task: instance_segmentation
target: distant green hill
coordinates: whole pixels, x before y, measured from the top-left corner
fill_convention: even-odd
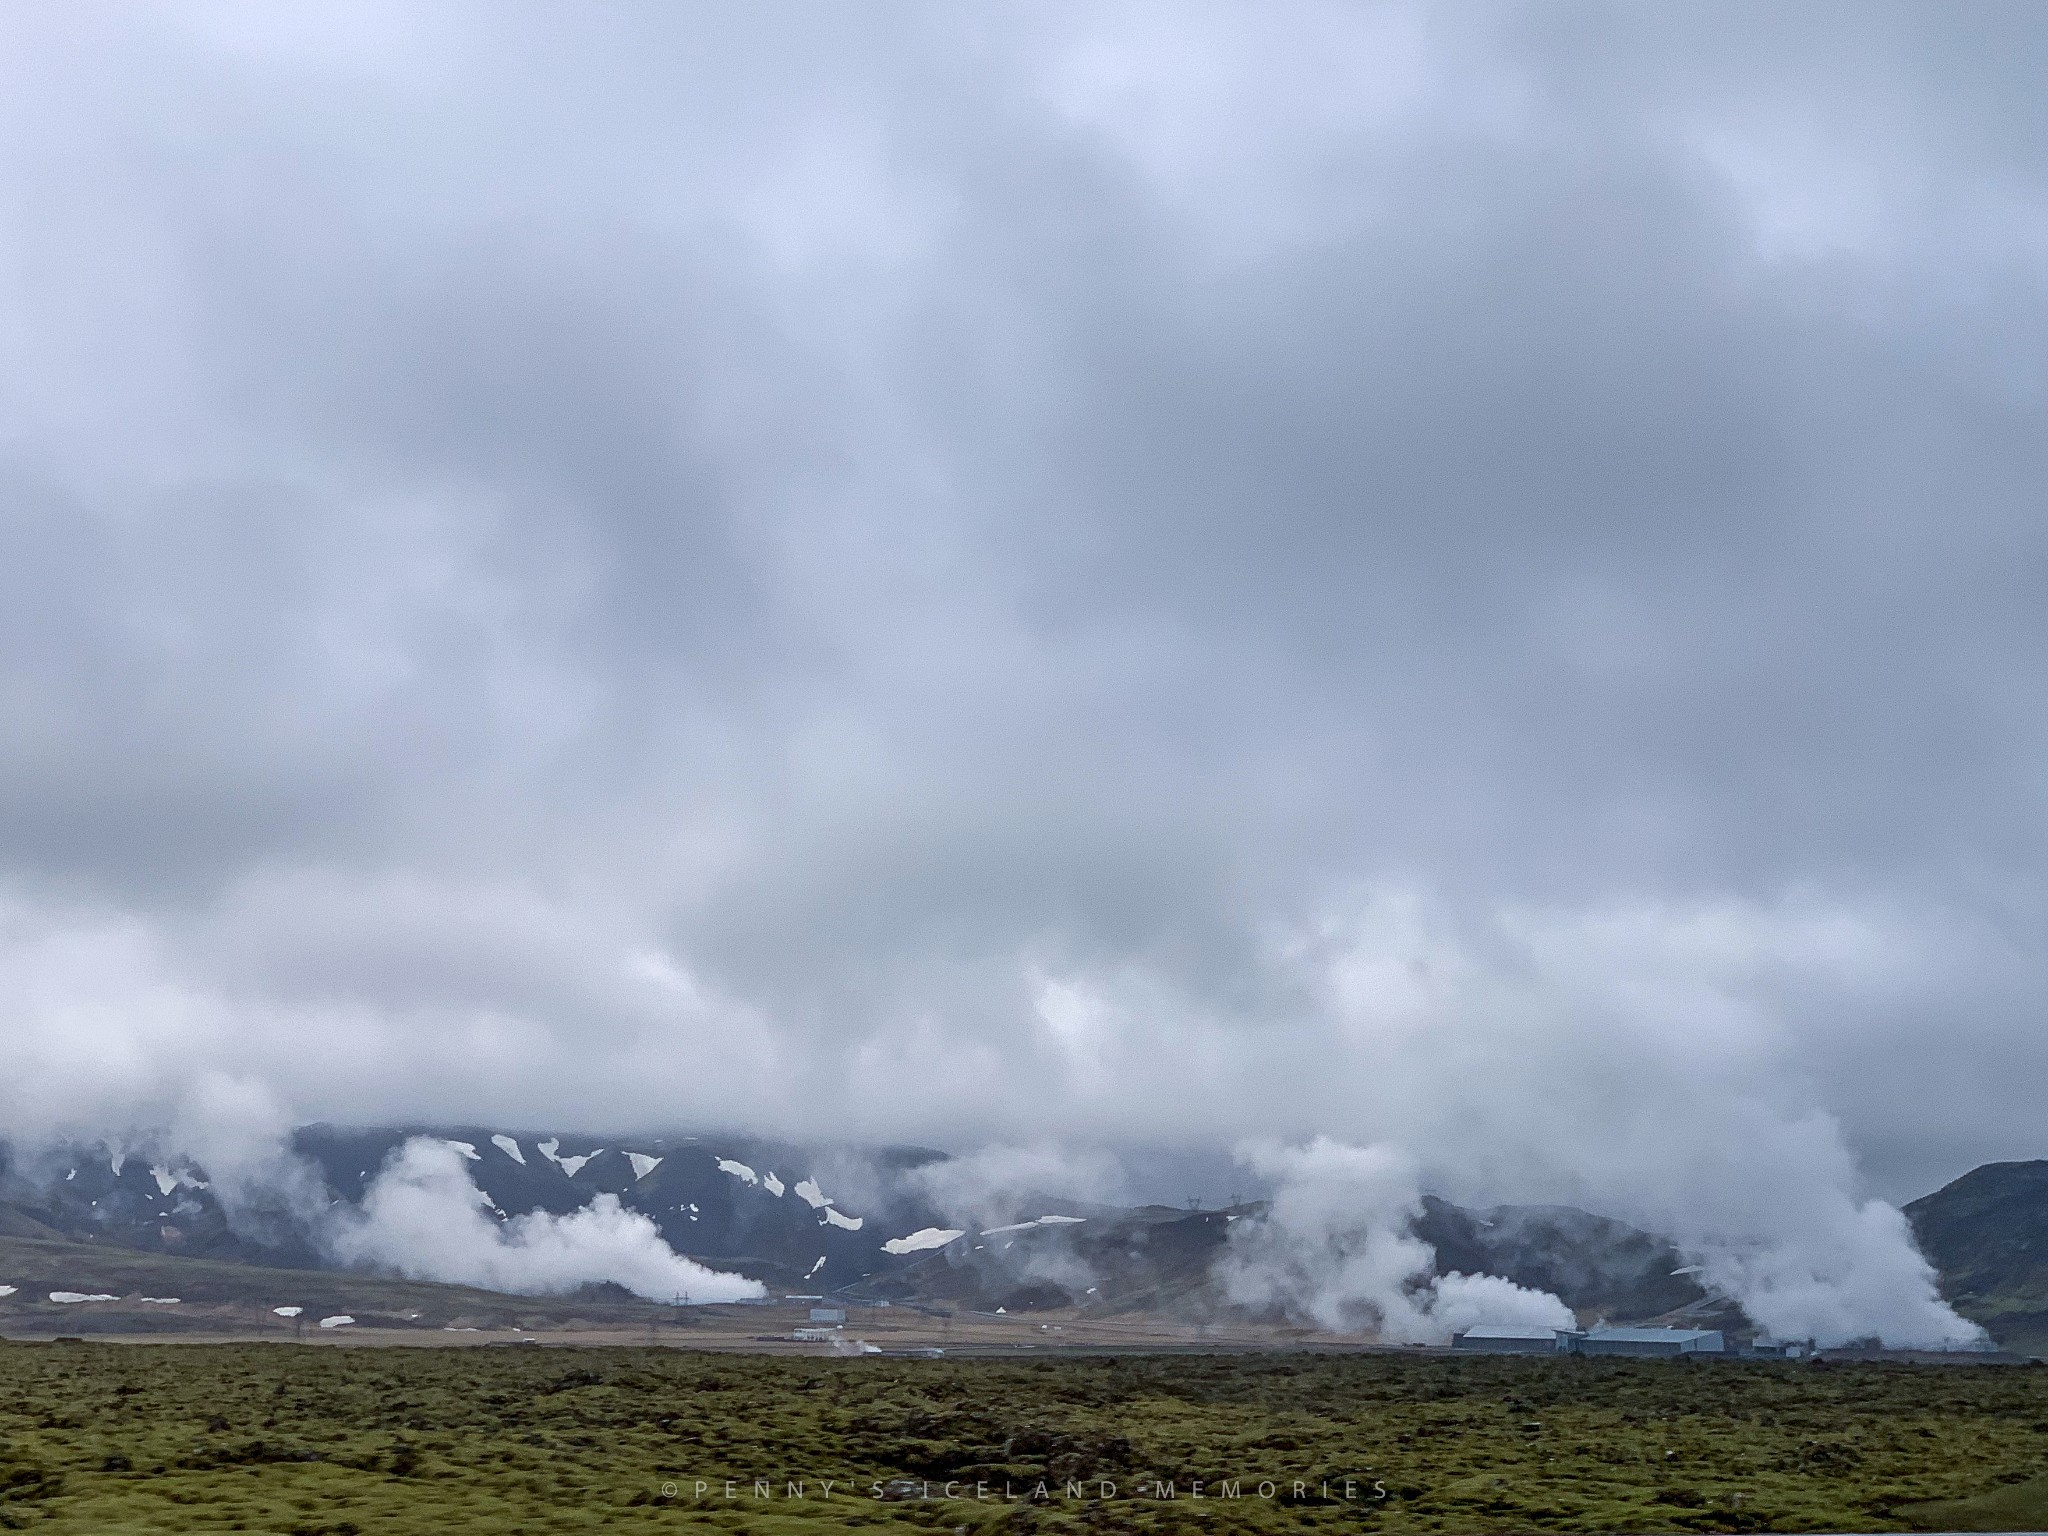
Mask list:
[[[1939,1271],[1944,1295],[1963,1315],[1985,1326],[2002,1346],[2032,1354],[2048,1354],[2048,1160],[1986,1164],[1904,1207],[1923,1252]]]

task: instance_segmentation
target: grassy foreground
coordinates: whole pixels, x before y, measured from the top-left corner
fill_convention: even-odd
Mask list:
[[[286,1345],[0,1344],[0,1528],[105,1533],[225,1530],[282,1533],[677,1531],[1273,1531],[1752,1530],[2013,1529],[2048,1517],[2048,1386],[2043,1370],[1440,1358],[1391,1355],[1071,1358],[1033,1362],[721,1357],[653,1349],[314,1349]]]

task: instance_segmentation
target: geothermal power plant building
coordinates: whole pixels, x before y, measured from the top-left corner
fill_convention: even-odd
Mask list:
[[[1724,1355],[1728,1351],[1723,1334],[1716,1330],[1657,1328],[1596,1328],[1589,1331],[1525,1326],[1482,1325],[1471,1328],[1453,1338],[1453,1348],[1474,1352],[1542,1355],[1565,1354],[1659,1358]]]
[[[1454,1338],[1453,1348],[1478,1352],[1546,1355],[1572,1352],[1573,1342],[1578,1336],[1576,1331],[1544,1327],[1500,1325],[1480,1325],[1468,1329]]]
[[[1618,1355],[1648,1357],[1669,1357],[1687,1355],[1719,1355],[1727,1352],[1724,1337],[1720,1331],[1659,1328],[1595,1328],[1577,1341],[1577,1352],[1587,1355]]]

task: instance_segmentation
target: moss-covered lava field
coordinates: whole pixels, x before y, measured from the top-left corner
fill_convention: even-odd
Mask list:
[[[665,1531],[1522,1531],[2007,1529],[2041,1522],[2048,1437],[2048,1372],[2040,1369],[1291,1355],[1081,1357],[1042,1361],[743,1358],[643,1348],[315,1349],[290,1344],[0,1343],[0,1528],[59,1533],[215,1532],[319,1533]]]

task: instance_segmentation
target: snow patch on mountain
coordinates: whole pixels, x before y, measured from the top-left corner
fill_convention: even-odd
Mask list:
[[[504,1134],[493,1134],[489,1140],[507,1155],[523,1166],[527,1163],[523,1152],[516,1140]]]
[[[896,1255],[901,1255],[940,1248],[965,1234],[962,1229],[937,1228],[925,1228],[906,1236],[885,1241],[883,1245],[884,1251]]]
[[[543,1157],[554,1163],[569,1177],[574,1178],[580,1170],[606,1149],[600,1148],[588,1154],[564,1156],[560,1155],[560,1138],[550,1138],[535,1145]]]
[[[759,1177],[754,1169],[748,1165],[731,1159],[719,1158],[716,1163],[720,1170],[750,1185],[758,1185]]]
[[[660,1156],[636,1152],[629,1152],[625,1154],[632,1165],[635,1181],[643,1180],[666,1159]]]
[[[983,1230],[979,1235],[988,1236],[1009,1234],[1042,1227],[1083,1223],[1087,1218],[1058,1215],[1048,1215],[1025,1221]]]

